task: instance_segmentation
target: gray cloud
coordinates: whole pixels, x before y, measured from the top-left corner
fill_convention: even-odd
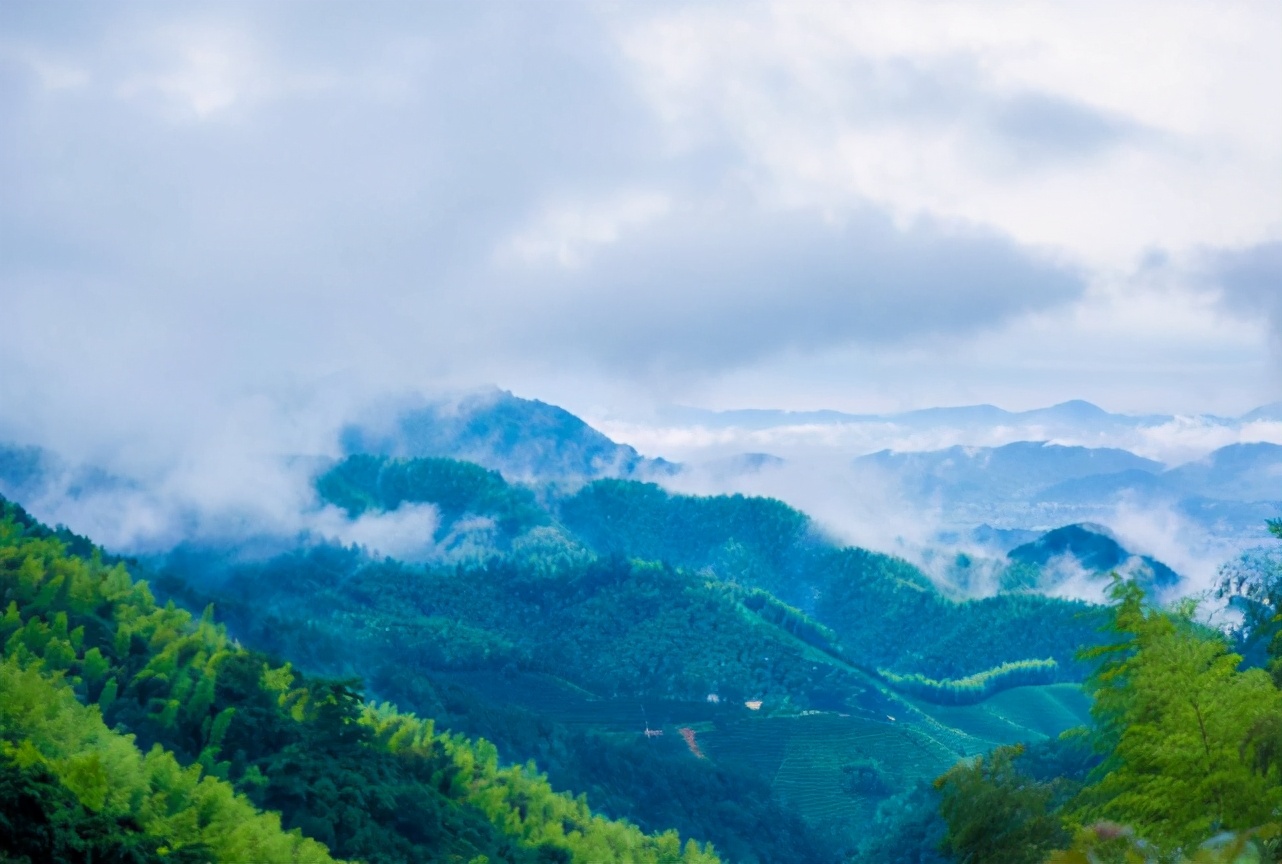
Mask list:
[[[1240,249],[1222,250],[1208,255],[1208,279],[1221,290],[1224,302],[1233,310],[1250,314],[1263,314],[1269,317],[1275,339],[1282,340],[1282,242],[1271,241]]]
[[[180,464],[192,497],[232,502],[254,493],[239,480],[279,453],[325,452],[337,427],[367,401],[395,391],[520,379],[532,397],[542,372],[623,382],[711,380],[778,359],[841,349],[931,351],[1039,312],[1073,306],[1089,276],[1065,253],[1029,249],[996,228],[927,217],[905,220],[817,173],[821,195],[772,173],[749,138],[783,130],[786,143],[839,140],[848,127],[910,142],[952,141],[988,168],[1047,166],[1095,156],[1135,139],[1136,125],[1087,103],[986,75],[980,51],[945,47],[873,57],[839,46],[837,66],[818,65],[806,79],[807,44],[783,63],[711,68],[720,85],[692,92],[694,111],[673,119],[653,97],[646,66],[619,39],[654,12],[587,3],[250,4],[0,5],[0,437],[42,443],[81,458]],[[729,93],[750,122],[726,119]],[[792,148],[770,153],[791,166]]]
[[[999,236],[977,231],[958,231],[927,222],[897,229],[884,214],[868,209],[832,222],[816,212],[800,210],[766,214],[747,207],[684,211],[605,249],[588,266],[554,275],[566,286],[549,305],[548,292],[535,289],[521,292],[534,301],[521,320],[539,322],[529,335],[512,337],[531,349],[564,346],[565,353],[583,353],[626,370],[653,368],[670,371],[715,369],[757,360],[783,350],[820,350],[848,342],[883,343],[951,337],[993,327],[1012,315],[1064,303],[1081,293],[1084,281],[1073,270],[1038,258]]]
[[[986,118],[990,129],[1002,147],[1021,159],[1029,161],[1088,158],[1106,149],[1137,138],[1149,137],[1153,134],[1138,124],[1084,104],[1046,94],[1024,93],[998,101],[991,107]]]
[[[28,6],[5,6],[0,64],[0,133],[0,291],[15,332],[0,350],[10,374],[0,385],[4,402],[46,412],[45,425],[91,410],[117,414],[120,437],[128,435],[130,414],[170,413],[170,423],[205,424],[210,405],[345,376],[391,388],[424,385],[441,376],[503,380],[505,369],[539,362],[585,364],[616,376],[672,368],[703,375],[784,351],[825,349],[854,339],[880,343],[976,332],[1028,310],[1071,301],[1081,290],[1080,276],[992,232],[925,222],[903,229],[870,205],[787,206],[752,191],[751,165],[724,139],[674,151],[605,20],[590,5],[444,4],[321,6],[302,17],[289,5],[89,6],[75,23]],[[913,68],[870,71],[888,107],[907,102],[928,113],[950,102],[946,81]],[[50,406],[49,389],[83,398],[74,405]]]

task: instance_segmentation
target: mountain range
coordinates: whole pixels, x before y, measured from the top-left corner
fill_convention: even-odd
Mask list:
[[[887,423],[912,428],[950,428],[962,430],[1005,426],[1018,428],[1037,427],[1044,429],[1046,437],[1055,437],[1063,433],[1099,433],[1124,429],[1150,428],[1176,422],[1181,416],[1170,414],[1130,414],[1110,412],[1085,400],[1070,400],[1056,405],[1024,411],[1011,411],[989,404],[919,409],[903,412],[858,414],[832,410],[794,411],[771,409],[739,409],[719,411],[674,405],[660,412],[660,420],[678,425],[700,425],[712,428],[737,427],[761,429],[782,426],[805,425]],[[1281,401],[1261,406],[1236,417],[1200,414],[1188,418],[1213,426],[1236,427],[1249,423],[1282,421]]]
[[[378,423],[351,423],[340,432],[341,449],[348,454],[366,453],[402,457],[439,456],[467,460],[502,472],[513,479],[592,479],[605,476],[629,477],[671,473],[677,467],[664,459],[645,459],[630,445],[616,443],[567,410],[538,400],[522,399],[506,391],[495,389],[434,401],[395,413]]]
[[[593,861],[595,843],[616,842],[614,860],[711,860],[713,853],[670,834],[711,843],[726,861],[887,861],[871,840],[888,838],[913,860],[933,861],[938,816],[928,783],[963,760],[1018,741],[1065,773],[1083,779],[1096,759],[1058,736],[1089,721],[1081,648],[1100,643],[1104,608],[1080,600],[1079,581],[1100,595],[1115,570],[1156,592],[1179,588],[1180,576],[1156,557],[1134,552],[1105,526],[1067,518],[1039,531],[1035,520],[1108,504],[1091,490],[1146,490],[1210,509],[1273,505],[1267,496],[1281,447],[1238,444],[1174,469],[1124,450],[1030,441],[912,453],[878,452],[857,459],[855,468],[898,478],[907,495],[974,517],[1007,514],[970,530],[1000,552],[990,561],[954,555],[955,580],[943,583],[904,558],[849,544],[786,501],[761,496],[680,494],[662,485],[683,469],[613,441],[564,409],[500,392],[413,408],[343,430],[341,455],[293,457],[305,469],[307,524],[421,533],[426,559],[409,561],[311,529],[260,553],[241,536],[195,537],[127,561],[4,503],[0,530],[15,602],[0,623],[17,663],[34,651],[76,674],[67,681],[3,679],[3,690],[98,704],[76,722],[117,724],[110,746],[132,754],[133,740],[164,745],[175,764],[230,784],[258,808],[281,813],[291,840],[377,861],[379,844],[456,849],[516,861]],[[61,490],[137,488],[102,470],[70,466],[45,450],[18,447],[0,451],[0,490],[51,501]],[[757,452],[719,463],[724,476],[789,470],[788,462]],[[345,804],[335,773],[369,791],[368,806]],[[426,833],[400,812],[445,813]],[[69,590],[37,572],[81,574]],[[557,817],[580,792],[592,803]]]
[[[924,509],[938,509],[949,524],[1045,529],[1060,524],[1103,520],[1120,505],[1151,510],[1171,509],[1200,525],[1208,533],[1227,538],[1264,537],[1264,522],[1282,510],[1282,445],[1262,442],[1227,445],[1197,460],[1170,468],[1121,449],[1066,446],[1042,442],[1017,442],[997,447],[956,447],[924,452],[883,451],[856,459],[854,464],[891,478],[907,499]]]

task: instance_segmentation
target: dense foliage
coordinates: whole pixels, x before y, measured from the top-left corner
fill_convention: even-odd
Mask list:
[[[669,826],[708,841],[736,860],[831,860],[831,853],[775,801],[762,778],[691,758],[678,738],[644,739],[646,721],[663,724],[669,699],[711,717],[718,711],[704,697],[716,691],[730,704],[765,697],[778,707],[830,691],[860,697],[869,686],[866,676],[845,664],[823,662],[805,642],[740,604],[740,593],[663,565],[578,555],[546,544],[527,557],[510,556],[464,567],[416,567],[368,558],[357,551],[324,546],[233,569],[216,596],[199,593],[178,578],[191,564],[180,556],[157,583],[196,607],[213,599],[242,640],[333,675],[365,674],[380,695],[470,734],[483,734],[517,759],[536,759],[558,786],[585,791],[597,807],[652,829]],[[605,734],[598,727],[617,728],[616,716],[629,734]],[[762,821],[776,826],[768,838],[759,835]]]
[[[1054,680],[1058,665],[1053,660],[1031,660],[1004,664],[989,670],[961,679],[939,681],[919,675],[897,675],[883,671],[883,677],[901,691],[911,693],[929,701],[947,704],[971,704],[985,700],[994,693],[1007,688],[1044,683]]]
[[[936,781],[942,792],[941,812],[949,825],[943,843],[961,861],[1042,861],[1053,848],[1071,847],[1053,858],[1056,862],[1282,861],[1276,838],[1282,796],[1282,694],[1265,669],[1245,668],[1222,634],[1194,623],[1192,603],[1167,610],[1153,607],[1135,582],[1116,582],[1108,622],[1109,643],[1083,652],[1096,665],[1086,684],[1093,699],[1093,726],[1082,733],[1103,760],[1084,777],[1080,771],[1052,772],[1048,778],[1018,767],[1015,750],[997,751],[988,758],[961,764]]]
[[[971,703],[1009,687],[1081,676],[1071,649],[1096,637],[1086,606],[1027,595],[960,603],[940,595],[920,571],[901,559],[836,545],[816,531],[805,515],[768,498],[673,496],[653,484],[599,480],[571,493],[509,484],[498,474],[452,460],[352,457],[318,479],[321,497],[357,518],[420,502],[437,506],[442,516],[441,558],[423,567],[373,558],[360,550],[311,545],[267,561],[239,561],[220,550],[180,549],[159,565],[158,590],[192,609],[214,602],[239,639],[327,676],[363,676],[379,694],[467,734],[486,736],[514,759],[535,759],[558,787],[587,791],[596,807],[655,831],[670,826],[714,844],[735,860],[835,860],[848,839],[838,842],[801,820],[749,763],[693,758],[675,734],[681,723],[727,723],[729,709],[704,704],[710,695],[726,706],[757,700],[772,714],[820,708],[880,721],[912,710],[891,700],[894,688],[939,702]],[[442,533],[476,516],[495,525],[490,545],[458,554]],[[899,788],[881,779],[830,795],[873,796],[864,812]],[[642,738],[642,729],[667,723],[668,737]]]
[[[1098,614],[1084,604],[1020,593],[961,603],[942,596],[922,572],[904,560],[858,548],[843,548],[821,534],[805,515],[777,500],[736,495],[707,497],[670,494],[655,484],[623,480],[598,480],[565,497],[548,488],[539,495],[476,466],[447,459],[390,460],[359,455],[341,462],[317,481],[322,498],[355,514],[370,508],[390,510],[402,502],[436,503],[447,525],[466,512],[499,520],[509,539],[525,532],[514,544],[516,566],[557,573],[558,563],[584,562],[586,554],[658,562],[689,574],[682,585],[708,580],[749,589],[748,606],[785,629],[823,651],[834,651],[865,667],[934,679],[963,679],[1009,663],[1054,659],[1054,680],[1080,680],[1086,670],[1074,657],[1076,647],[1097,640]],[[528,596],[505,592],[497,601],[520,615]],[[493,573],[476,580],[493,582]],[[510,551],[504,543],[491,551]]]
[[[499,473],[471,463],[445,458],[392,459],[377,456],[357,455],[344,460],[317,479],[317,491],[328,501],[344,509],[349,516],[356,517],[369,510],[385,511],[394,510],[405,503],[433,503],[441,515],[440,536],[465,515],[494,520],[502,536],[508,538],[548,521],[547,514],[537,506],[533,495],[528,489],[507,484]]]
[[[16,835],[8,854],[24,854],[22,843],[45,850],[89,844],[100,834],[128,836],[143,861],[153,851],[190,849],[220,860],[329,860],[329,853],[370,861],[715,861],[712,853],[669,833],[655,837],[593,815],[584,801],[557,794],[531,766],[501,767],[493,745],[435,732],[433,723],[364,703],[356,682],[313,679],[236,645],[208,613],[198,619],[172,605],[158,606],[144,583],[134,582],[121,564],[67,555],[65,544],[7,503],[0,527],[0,602],[8,603],[0,627],[5,652],[0,671],[0,733],[8,794],[34,813],[61,813],[42,839]],[[57,795],[51,776],[80,803],[85,818],[50,808]]]

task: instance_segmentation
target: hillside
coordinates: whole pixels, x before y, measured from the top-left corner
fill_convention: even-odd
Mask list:
[[[952,447],[939,450],[907,452],[883,451],[855,459],[855,467],[875,470],[916,506],[939,509],[947,525],[955,532],[985,524],[1020,529],[1109,520],[1119,505],[1176,511],[1216,537],[1258,540],[1265,535],[1262,527],[1282,503],[1282,446],[1268,443],[1232,444],[1216,450],[1199,459],[1173,467],[1115,448],[1070,447],[1039,442],[1017,442],[998,447]]]
[[[1123,547],[1106,527],[1089,524],[1074,524],[1049,531],[1035,540],[1010,550],[1007,555],[1011,565],[1001,576],[1002,587],[1007,590],[1022,589],[1054,591],[1067,580],[1084,578],[1105,587],[1115,574],[1131,579],[1153,594],[1177,586],[1180,576],[1168,566],[1151,556],[1135,555]]]
[[[329,861],[329,854],[368,861],[715,861],[715,855],[671,834],[648,838],[633,827],[593,816],[582,801],[556,794],[530,766],[501,767],[493,745],[434,732],[434,723],[363,701],[359,681],[314,678],[235,643],[207,610],[198,619],[173,605],[158,606],[145,582],[135,582],[122,564],[70,555],[59,538],[10,503],[0,501],[0,583],[7,606],[0,627],[4,650],[0,673],[0,770],[27,817],[0,832],[6,851],[61,849],[86,855],[86,843],[136,848],[136,860]]]
[[[382,422],[349,424],[340,435],[345,453],[411,457],[450,457],[473,462],[517,479],[539,478],[588,479],[606,476],[625,477],[652,472],[670,472],[677,467],[661,459],[646,459],[630,446],[616,443],[563,408],[536,400],[523,399],[503,390],[478,392],[397,412]]]
[[[483,734],[516,759],[535,759],[557,788],[583,789],[595,805],[647,828],[666,826],[713,844],[734,861],[837,860],[886,798],[941,772],[955,759],[1003,743],[1044,738],[1083,721],[1085,706],[1070,682],[1081,677],[1073,650],[1096,637],[1088,606],[1033,596],[1004,596],[962,603],[941,596],[925,576],[905,561],[831,543],[802,514],[777,501],[740,496],[682,497],[636,481],[600,480],[571,493],[525,489],[462,463],[352,458],[318,478],[318,489],[366,516],[399,501],[433,502],[443,476],[473,480],[470,493],[448,485],[449,502],[466,500],[491,517],[515,500],[542,513],[517,522],[486,555],[417,566],[375,558],[357,550],[317,545],[263,562],[220,563],[210,551],[187,547],[156,563],[158,589],[195,608],[214,601],[239,639],[327,675],[363,675],[376,693],[467,734]],[[904,757],[865,786],[848,783],[848,767],[889,746]],[[794,751],[798,774],[765,767]],[[838,741],[846,741],[836,762],[820,756]],[[755,828],[765,820],[778,827],[767,842]],[[693,757],[682,730],[687,730],[705,758]]]

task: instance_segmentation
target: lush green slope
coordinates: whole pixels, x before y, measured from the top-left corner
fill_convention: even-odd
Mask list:
[[[1077,646],[1095,640],[1102,618],[1087,605],[1034,595],[1006,595],[961,603],[940,595],[925,574],[904,560],[857,548],[843,548],[823,536],[805,515],[774,499],[728,496],[701,497],[670,494],[654,484],[620,480],[598,480],[563,498],[547,490],[547,503],[540,512],[530,491],[504,482],[497,474],[450,460],[388,460],[353,456],[319,478],[318,488],[324,498],[357,513],[369,508],[392,509],[402,501],[437,503],[448,521],[466,512],[505,520],[508,537],[553,524],[524,558],[573,558],[582,548],[599,555],[656,561],[733,586],[762,590],[798,612],[793,624],[812,635],[824,628],[824,646],[865,667],[935,679],[963,679],[1006,664],[1054,659],[1053,680],[1080,680],[1085,671],[1073,657]],[[451,477],[448,489],[438,478]]]
[[[935,781],[946,825],[942,846],[961,860],[1068,864],[1091,861],[1198,862],[1217,864],[1282,861],[1277,821],[1282,797],[1282,639],[1277,638],[1280,616],[1255,622],[1272,635],[1270,670],[1246,668],[1223,634],[1195,623],[1191,601],[1168,610],[1152,605],[1136,582],[1116,582],[1111,593],[1116,604],[1109,610],[1110,644],[1087,651],[1098,663],[1087,682],[1093,723],[1076,737],[1102,757],[1093,767],[1071,760],[1043,760],[1024,765],[1022,750],[1002,747],[981,759],[955,766]],[[1281,571],[1260,584],[1262,601],[1277,611]],[[1271,528],[1282,537],[1282,524]]]
[[[18,854],[20,842],[50,851],[102,835],[135,837],[139,861],[162,845],[225,860],[329,860],[329,853],[370,861],[715,861],[715,857],[670,833],[654,837],[592,815],[583,801],[556,794],[531,767],[500,767],[494,746],[434,732],[433,723],[363,703],[356,682],[313,679],[240,647],[207,614],[198,620],[172,605],[158,607],[145,584],[134,582],[122,565],[68,555],[63,543],[6,502],[0,529],[0,600],[8,602],[0,627],[5,656],[0,667],[0,738],[3,742],[4,791],[36,814],[34,824],[74,821],[36,837],[16,835],[9,853]],[[57,809],[67,790],[78,800],[83,816]]]
[[[344,509],[350,517],[356,517],[369,510],[384,511],[393,510],[405,503],[433,503],[441,514],[440,537],[464,515],[493,519],[502,536],[507,539],[551,520],[535,502],[534,496],[528,489],[506,483],[499,473],[468,462],[442,458],[394,459],[376,456],[358,455],[344,460],[317,479],[317,489],[324,499]]]
[[[448,521],[516,513],[488,558],[420,567],[371,558],[358,550],[314,546],[264,562],[242,562],[207,576],[214,556],[190,549],[168,556],[156,585],[193,609],[214,601],[241,640],[326,675],[363,675],[378,694],[470,734],[483,734],[516,759],[536,759],[558,787],[587,791],[595,805],[650,829],[670,826],[714,844],[735,860],[836,860],[884,799],[946,769],[954,759],[1004,743],[1041,738],[1083,721],[1085,705],[1057,702],[1047,722],[1009,718],[989,698],[1009,687],[1014,706],[1047,704],[1029,684],[1076,677],[1074,647],[1095,636],[1084,606],[1029,595],[961,604],[940,595],[922,573],[903,560],[831,544],[800,513],[777,501],[750,498],[674,496],[651,484],[599,480],[571,494],[528,490],[464,462],[363,457],[345,460],[317,483],[325,498],[355,514],[390,509],[404,502],[436,503]],[[882,745],[898,755],[893,769],[858,767]],[[842,772],[866,770],[881,778],[861,787]],[[697,758],[683,740],[683,728],[708,745]],[[780,741],[793,748],[791,761],[770,754]],[[760,700],[760,716],[743,705]]]

